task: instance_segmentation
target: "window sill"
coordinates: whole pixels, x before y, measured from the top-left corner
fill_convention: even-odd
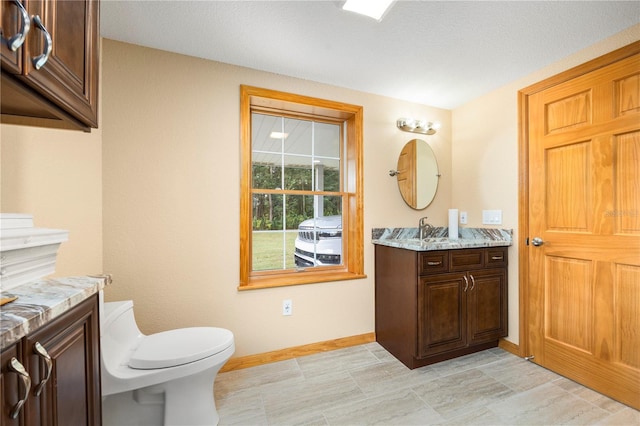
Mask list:
[[[238,286],[239,291],[253,290],[278,287],[319,283],[337,281],[363,279],[368,276],[365,274],[359,274],[343,271],[330,271],[322,272],[312,271],[307,271],[296,273],[290,273],[250,278],[249,282]]]

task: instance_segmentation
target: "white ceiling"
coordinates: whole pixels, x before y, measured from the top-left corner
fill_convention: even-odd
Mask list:
[[[537,70],[640,22],[640,1],[396,1],[380,22],[342,10],[343,1],[324,0],[274,1],[195,1],[101,0],[101,35],[107,38],[362,91],[448,109],[454,108],[472,99]]]

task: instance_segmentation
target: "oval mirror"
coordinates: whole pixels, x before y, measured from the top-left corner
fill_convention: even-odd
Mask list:
[[[399,156],[397,166],[397,175],[398,186],[402,197],[407,204],[411,207],[418,210],[426,208],[432,201],[436,193],[440,176],[435,155],[433,151],[426,141],[419,139],[413,139],[405,145]]]

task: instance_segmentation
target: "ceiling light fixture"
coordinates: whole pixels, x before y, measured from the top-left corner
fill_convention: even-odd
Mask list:
[[[418,120],[406,118],[399,118],[396,123],[398,128],[403,131],[422,134],[429,135],[434,135],[441,126],[439,122],[428,122],[424,120]]]
[[[271,132],[269,137],[273,139],[285,139],[288,137],[288,133],[274,131],[272,132]]]
[[[343,6],[343,10],[349,11],[364,15],[380,21],[386,12],[390,7],[394,0],[347,0]]]

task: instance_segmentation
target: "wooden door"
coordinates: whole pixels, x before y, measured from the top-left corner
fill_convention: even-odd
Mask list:
[[[528,96],[527,110],[528,132],[528,236],[531,243],[536,242],[525,247],[528,267],[527,303],[525,307],[528,316],[525,349],[535,362],[636,408],[640,408],[640,56],[636,42],[636,53],[558,84],[552,85]]]

